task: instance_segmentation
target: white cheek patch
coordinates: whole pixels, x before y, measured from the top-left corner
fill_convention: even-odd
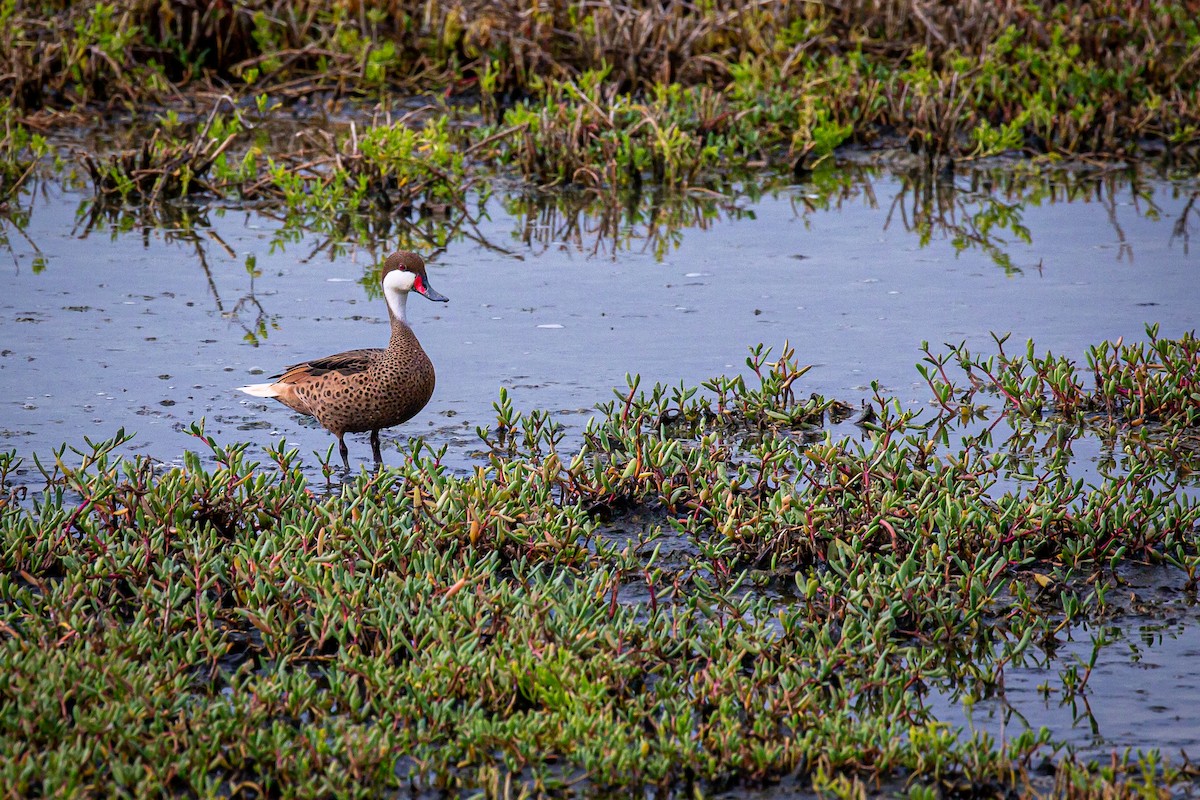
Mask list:
[[[383,281],[383,287],[387,290],[403,292],[407,292],[412,290],[417,277],[414,273],[403,270],[393,270],[386,275]]]

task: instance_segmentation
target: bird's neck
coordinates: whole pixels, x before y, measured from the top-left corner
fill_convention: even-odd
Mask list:
[[[409,351],[420,347],[417,337],[410,326],[403,320],[391,314],[391,333],[388,348]]]
[[[397,322],[407,326],[406,308],[408,292],[397,291],[385,289],[385,298],[387,302],[390,317],[395,328]]]

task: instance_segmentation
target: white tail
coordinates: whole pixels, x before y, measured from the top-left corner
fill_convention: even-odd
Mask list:
[[[255,397],[270,398],[276,397],[280,394],[273,383],[260,383],[239,387],[238,390]]]

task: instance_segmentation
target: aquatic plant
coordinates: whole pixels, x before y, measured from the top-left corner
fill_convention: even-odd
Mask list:
[[[165,12],[148,0],[13,3],[0,7],[0,94],[4,94],[3,191],[38,171],[24,139],[45,151],[45,135],[120,116],[138,135],[71,138],[99,203],[145,205],[147,214],[173,198],[239,201],[285,217],[286,226],[365,243],[397,235],[434,246],[463,229],[479,235],[466,197],[497,177],[584,190],[612,210],[641,192],[659,198],[685,193],[735,195],[751,182],[798,180],[817,188],[830,181],[827,168],[847,144],[906,146],[919,156],[920,166],[905,169],[914,192],[896,207],[897,219],[923,238],[950,235],[957,247],[982,247],[1006,270],[1018,270],[1001,239],[1024,240],[1020,209],[1001,201],[964,163],[1007,152],[1044,157],[1159,154],[1167,164],[1189,164],[1197,138],[1200,29],[1176,4],[1096,4],[938,6],[877,0],[839,5],[709,3],[560,3],[529,14],[523,6],[462,0],[418,4],[403,0],[357,6],[323,0],[290,3],[268,0]],[[412,223],[415,213],[450,219],[443,228]],[[429,92],[428,105],[413,111],[410,93]]]
[[[1095,386],[1089,391],[1077,365],[1067,359],[1049,354],[1039,358],[1030,340],[1023,356],[1010,356],[1003,350],[1008,337],[994,337],[998,353],[985,359],[973,355],[961,344],[943,356],[934,356],[925,344],[926,359],[917,367],[946,411],[970,414],[977,395],[984,392],[1002,397],[1005,411],[1015,417],[1040,419],[1043,413],[1071,422],[1094,421],[1098,416],[1140,426],[1149,423],[1175,423],[1187,429],[1200,424],[1196,403],[1197,377],[1200,373],[1200,342],[1192,332],[1177,339],[1160,339],[1158,325],[1147,326],[1148,342],[1132,345],[1104,342],[1087,350],[1087,364]],[[956,386],[949,378],[944,367],[952,362],[968,374],[969,386]]]
[[[923,697],[932,685],[970,702],[1002,692],[1008,665],[1049,664],[1058,636],[1112,608],[1123,563],[1148,561],[1195,575],[1200,507],[1193,491],[1195,406],[1159,415],[1160,435],[1091,483],[1068,477],[1057,457],[1080,435],[1142,436],[1132,398],[1092,408],[1063,434],[1032,399],[1083,379],[1020,380],[1002,415],[942,397],[951,371],[1017,370],[1000,337],[990,358],[931,355],[926,370],[940,404],[929,420],[877,392],[864,411],[802,392],[805,369],[789,349],[751,351],[748,378],[716,377],[701,387],[627,386],[588,427],[581,450],[566,452],[561,428],[544,412],[519,413],[502,391],[495,426],[479,432],[486,450],[473,468],[458,473],[443,466],[444,454],[414,440],[399,466],[333,486],[310,485],[298,453],[280,441],[259,462],[246,444],[222,445],[194,426],[198,449],[177,466],[115,455],[128,434],[34,459],[32,476],[15,453],[0,454],[0,737],[0,782],[14,793],[376,794],[392,790],[590,795],[635,791],[700,791],[793,778],[829,794],[905,776],[915,792],[1006,792],[1041,785],[1036,763],[1053,758],[1058,792],[1159,791],[1196,775],[1151,753],[1093,765],[1057,752],[1050,731],[1021,731],[1001,742],[949,728],[932,717]],[[1144,397],[1184,398],[1194,336],[1131,348],[1098,345],[1088,367],[1117,387],[1139,387],[1142,373],[1162,378]],[[1011,427],[1017,453],[1040,446],[1044,456],[1013,460],[1007,441],[992,445],[978,429],[1004,420],[1034,423]],[[1064,696],[1087,693],[1087,665],[1056,667]],[[1049,355],[1023,367],[1047,375],[1069,363]],[[848,436],[831,424],[854,412]]]
[[[640,187],[644,179],[668,189],[688,187],[701,175],[709,176],[726,156],[742,152],[736,138],[720,135],[717,128],[731,123],[720,119],[721,104],[714,93],[704,88],[686,89],[676,84],[657,87],[644,99],[617,93],[615,85],[607,82],[608,70],[586,73],[576,82],[548,82],[537,104],[519,104],[505,113],[502,124],[511,134],[499,139],[497,157],[503,163],[516,163],[526,178],[545,185],[571,183],[587,187]]]

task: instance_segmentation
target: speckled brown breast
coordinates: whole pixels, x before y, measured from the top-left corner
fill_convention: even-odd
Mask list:
[[[323,426],[335,434],[377,430],[401,424],[416,415],[431,398],[435,384],[435,373],[433,365],[408,324],[394,320],[388,348],[357,350],[289,367],[277,382],[290,385],[293,390],[276,398],[294,410],[314,416]]]

